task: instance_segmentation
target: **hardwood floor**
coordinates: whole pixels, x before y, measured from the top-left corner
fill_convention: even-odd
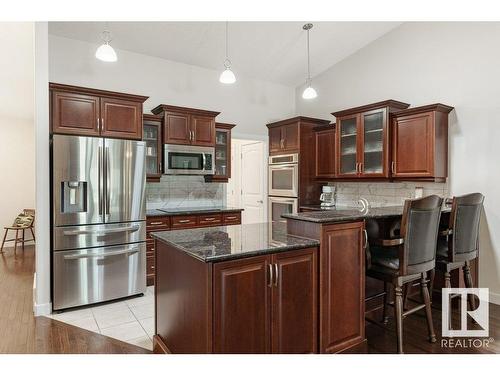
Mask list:
[[[34,317],[32,312],[33,306],[33,277],[35,260],[34,251],[34,246],[27,246],[25,251],[18,250],[17,260],[14,259],[12,248],[4,249],[4,253],[0,255],[0,353],[72,353],[76,354],[85,353],[112,353],[121,354],[128,353],[141,354],[152,353],[145,349],[61,322],[45,317]]]
[[[442,346],[441,325],[441,310],[439,306],[433,307],[432,312],[434,327],[437,338],[437,343],[430,343],[427,339],[427,329],[425,316],[423,310],[408,316],[403,320],[404,334],[403,342],[404,348],[404,353],[409,354],[500,354],[500,344],[498,340],[500,337],[500,305],[489,304],[489,338],[485,338],[488,342],[487,346],[475,347],[457,347],[451,348]],[[389,308],[390,319],[387,326],[366,322],[366,330],[367,344],[364,348],[360,348],[344,353],[361,353],[392,354],[396,354],[396,345],[395,326],[394,319],[392,315],[392,308]],[[453,327],[457,328],[460,324],[460,316],[456,309],[453,314]],[[469,338],[458,338],[464,340],[467,345]],[[490,337],[494,341],[488,341]]]

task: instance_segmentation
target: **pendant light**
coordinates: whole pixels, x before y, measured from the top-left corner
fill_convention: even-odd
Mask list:
[[[219,78],[219,82],[226,84],[233,84],[236,80],[236,78],[234,74],[231,69],[231,62],[228,57],[228,22],[226,22],[225,29],[225,56],[224,65],[225,69],[221,74]]]
[[[306,87],[302,94],[302,98],[305,99],[313,99],[317,97],[317,94],[315,89],[311,86],[310,65],[310,61],[309,32],[313,25],[312,23],[308,23],[303,26],[303,30],[307,30],[307,71],[308,73],[306,83]]]
[[[98,59],[105,62],[117,62],[117,56],[115,51],[110,44],[111,38],[111,32],[107,30],[107,23],[106,28],[101,35],[103,43],[96,51],[95,56]]]

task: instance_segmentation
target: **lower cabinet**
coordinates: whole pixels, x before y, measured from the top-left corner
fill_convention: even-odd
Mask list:
[[[317,289],[318,285],[317,262],[317,248],[305,249],[214,264],[213,275],[214,299],[213,304],[214,314],[213,349],[215,353],[313,353],[317,351]]]

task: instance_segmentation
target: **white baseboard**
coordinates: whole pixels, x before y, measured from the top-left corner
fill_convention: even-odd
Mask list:
[[[52,313],[52,306],[51,302],[41,304],[37,304],[36,301],[36,272],[34,273],[33,286],[33,310],[34,316],[41,316],[48,315]]]
[[[495,293],[490,291],[489,294],[489,302],[498,305],[500,305],[500,295],[499,293]]]

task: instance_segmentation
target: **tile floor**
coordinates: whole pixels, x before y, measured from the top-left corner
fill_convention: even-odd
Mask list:
[[[105,304],[89,308],[77,309],[49,315],[50,318],[62,321],[68,324],[92,331],[151,350],[152,350],[152,338],[154,334],[154,286],[147,287],[147,291],[143,296]]]

